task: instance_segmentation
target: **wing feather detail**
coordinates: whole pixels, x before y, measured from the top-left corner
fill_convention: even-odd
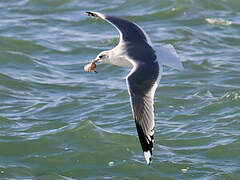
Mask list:
[[[147,164],[151,163],[152,150],[153,148],[154,128],[155,124],[154,119],[154,95],[156,88],[156,83],[158,82],[159,72],[159,64],[156,62],[153,63],[136,66],[133,71],[131,71],[127,77],[127,82],[132,110],[133,116],[135,120],[137,130],[139,138],[144,154]]]

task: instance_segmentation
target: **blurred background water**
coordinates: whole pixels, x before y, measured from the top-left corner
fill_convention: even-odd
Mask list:
[[[226,180],[235,180],[240,179],[240,79],[239,71],[240,59],[240,0],[135,0],[97,0],[0,0],[0,25],[0,179],[83,179],[87,180],[94,179],[159,179],[170,180],[179,179]],[[155,47],[170,43],[174,45],[184,64],[185,70],[180,72],[167,67],[155,97],[155,146],[152,166],[146,166],[131,113],[125,79],[129,69],[105,65],[98,65],[98,74],[83,72],[83,66],[95,57],[101,51],[113,48],[118,42],[118,32],[108,23],[87,17],[83,13],[88,10],[99,11],[107,14],[121,17],[136,22],[148,33]]]

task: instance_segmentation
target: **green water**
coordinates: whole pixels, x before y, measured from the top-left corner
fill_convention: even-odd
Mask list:
[[[111,1],[103,0],[0,0],[0,13],[0,179],[7,180],[17,179],[58,180],[82,179],[87,180],[103,179],[175,180],[183,179],[210,180],[240,180],[240,76],[239,72],[240,58],[240,0],[148,0],[115,0]],[[150,166],[146,165],[138,139],[134,122],[131,113],[128,94],[125,83],[125,77],[130,70],[109,65],[101,65],[97,66],[98,74],[83,72],[83,66],[95,57],[100,51],[113,48],[118,42],[118,33],[112,26],[102,21],[87,17],[82,13],[88,10],[98,11],[128,19],[137,23],[148,33],[155,46],[170,43],[174,45],[184,64],[185,70],[180,72],[166,67],[155,97],[155,146],[153,154],[153,162]]]

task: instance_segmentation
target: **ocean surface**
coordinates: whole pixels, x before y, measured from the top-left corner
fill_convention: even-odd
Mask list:
[[[240,33],[240,0],[110,0],[0,0],[0,12],[0,179],[7,180],[21,179],[52,180],[71,180],[75,179],[92,180],[124,180],[240,180]],[[140,145],[131,112],[125,78],[130,69],[106,65],[98,65],[97,69],[98,73],[84,73],[83,66],[93,60],[99,52],[113,48],[118,42],[118,32],[109,24],[101,20],[85,16],[84,12],[90,10],[121,17],[133,21],[142,27],[148,33],[155,47],[171,43],[175,47],[185,67],[182,72],[166,67],[155,97],[155,145],[153,153],[153,161],[150,166],[146,165]]]

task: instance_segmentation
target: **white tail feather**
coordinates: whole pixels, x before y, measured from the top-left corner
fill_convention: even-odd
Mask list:
[[[160,47],[155,47],[154,49],[156,53],[157,57],[157,60],[163,65],[169,66],[175,69],[182,70],[184,69],[183,65],[178,56],[175,49],[171,44],[167,44],[167,45]]]

